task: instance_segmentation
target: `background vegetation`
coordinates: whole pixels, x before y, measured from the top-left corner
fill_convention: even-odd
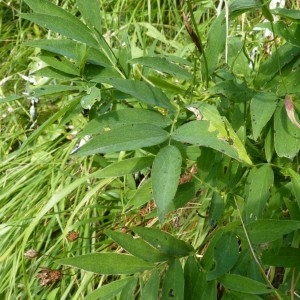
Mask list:
[[[298,299],[300,294],[299,272],[300,184],[298,153],[300,148],[298,119],[300,39],[299,38],[299,1],[286,1],[285,8],[276,7],[270,11],[268,1],[161,1],[84,0],[70,1],[25,0],[0,2],[1,28],[0,105],[1,109],[0,178],[0,269],[0,299]]]

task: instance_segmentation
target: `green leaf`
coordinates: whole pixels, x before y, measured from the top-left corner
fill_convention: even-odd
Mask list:
[[[102,31],[101,20],[100,8],[99,1],[97,0],[89,0],[88,2],[84,0],[76,0],[77,5],[86,23],[90,28],[95,30],[99,33],[103,32]]]
[[[132,231],[137,234],[143,239],[161,252],[173,257],[182,257],[190,255],[194,250],[192,246],[188,244],[183,241],[176,238],[168,233],[161,231],[157,229],[144,227],[131,227]]]
[[[250,241],[254,244],[260,244],[274,241],[283,237],[283,235],[287,234],[300,228],[300,221],[290,220],[284,220],[267,219],[263,220],[258,220],[250,223],[245,227],[250,237]]]
[[[38,97],[48,95],[65,92],[72,91],[77,91],[79,92],[84,90],[84,88],[79,86],[73,86],[54,84],[56,85],[44,85],[41,87],[33,89],[30,92],[30,96],[33,96]]]
[[[274,119],[274,145],[276,153],[280,157],[286,157],[291,159],[297,155],[300,149],[300,131],[289,119],[283,103],[280,103],[275,112]]]
[[[300,267],[300,252],[299,248],[286,247],[282,247],[277,251],[272,250],[274,249],[264,251],[262,257],[262,262],[266,265],[281,267],[291,268]]]
[[[245,212],[245,218],[247,223],[253,220],[260,219],[263,217],[263,213],[267,202],[270,196],[270,192],[269,191],[274,182],[274,176],[272,168],[268,165],[264,165],[259,168],[253,168],[250,172],[247,179],[248,188],[248,192],[246,197]]]
[[[161,107],[170,110],[170,112],[174,112],[175,108],[170,102],[166,95],[158,88],[152,86],[146,82],[126,79],[110,78],[112,79],[103,79],[103,82],[107,83],[115,87],[116,89],[128,94],[144,103],[152,107]]]
[[[194,145],[202,146],[212,148],[240,161],[242,161],[250,165],[252,164],[251,160],[246,153],[245,149],[240,146],[236,147],[235,143],[238,142],[238,146],[241,143],[238,138],[236,134],[234,134],[233,138],[226,133],[225,136],[220,133],[209,121],[205,120],[199,121],[192,121],[179,127],[178,129],[173,132],[172,138],[177,141]],[[229,134],[233,135],[233,131]],[[230,125],[227,122],[226,125]],[[225,129],[225,122],[224,127]]]
[[[257,140],[262,130],[267,123],[271,118],[276,108],[278,100],[276,95],[272,93],[265,92],[261,92],[254,95],[250,103],[250,108],[251,120],[253,132],[253,136],[254,140]]]
[[[264,62],[260,65],[257,76],[255,79],[254,84],[257,89],[262,89],[268,82],[272,80],[279,71],[281,69],[290,62],[296,57],[300,54],[300,47],[296,47],[288,43],[283,44],[277,51],[273,52],[271,56]]]
[[[151,275],[150,277],[144,286],[141,291],[141,298],[139,299],[155,300],[159,299],[159,280],[160,282],[159,273],[155,270],[154,270]]]
[[[99,274],[117,275],[122,274],[130,274],[138,272],[142,272],[151,269],[155,266],[153,264],[142,260],[133,256],[124,254],[112,253],[94,253],[90,254],[69,258],[65,258],[56,260],[57,264],[67,265],[73,267],[82,269],[91,272]]]
[[[220,283],[224,285],[227,288],[231,290],[245,293],[254,294],[264,294],[271,293],[273,290],[269,288],[269,287],[262,283],[249,278],[234,274],[227,274],[225,275],[219,279]]]
[[[81,137],[87,135],[95,135],[108,128],[111,128],[117,126],[123,126],[126,124],[152,124],[164,128],[171,124],[171,120],[167,117],[163,115],[156,111],[134,108],[129,108],[127,109],[123,109],[106,113],[100,116],[93,119],[85,126],[83,130],[79,135]]]
[[[177,259],[171,262],[167,271],[164,278],[162,290],[162,299],[171,299],[182,300],[184,296],[184,276],[182,268],[180,261]]]
[[[291,169],[288,169],[288,172],[291,177],[292,185],[293,192],[298,204],[299,209],[300,207],[300,175],[296,172]]]
[[[82,107],[85,109],[91,109],[94,103],[101,100],[101,94],[100,90],[96,87],[95,86],[88,89],[88,90],[86,95],[82,97],[81,102],[80,102]]]
[[[224,50],[225,46],[226,34],[226,26],[225,17],[224,13],[221,13],[214,21],[211,26],[208,33],[207,45],[205,53],[206,53],[206,56],[208,68],[208,74],[203,73],[206,72],[206,71],[203,64],[202,70],[202,74],[205,74],[205,78],[206,77],[209,77],[214,71],[217,66],[218,63],[221,55]]]
[[[104,168],[94,173],[94,177],[97,178],[101,178],[118,177],[126,175],[135,173],[144,169],[151,166],[152,163],[154,159],[155,158],[150,156],[148,157],[136,157],[128,159],[127,159],[113,163],[110,164]]]
[[[207,272],[206,279],[210,281],[218,278],[223,275],[227,272],[230,271],[237,261],[239,256],[239,247],[237,239],[235,233],[231,232],[225,232],[220,238],[214,246],[214,265],[213,269]],[[226,257],[226,259],[223,258]]]
[[[287,18],[288,19],[294,22],[300,22],[300,14],[299,10],[290,9],[282,8],[277,8],[273,10],[272,9],[272,14],[277,15],[281,17]]]
[[[123,127],[112,128],[112,129],[97,136],[87,143],[81,147],[75,155],[84,156],[100,153],[118,152],[120,151],[135,150],[140,148],[147,147],[159,144],[163,142],[168,139],[169,133],[157,126],[150,124],[132,124],[128,125],[124,125]]]
[[[46,51],[43,51],[41,55],[39,56],[42,61],[43,61],[51,67],[55,69],[71,75],[80,76],[80,71],[78,67],[77,67],[71,62],[64,57],[56,55],[54,53]]]
[[[58,33],[69,38],[85,43],[89,46],[96,48],[100,46],[97,41],[94,37],[90,30],[81,22],[76,18],[74,19],[69,16],[72,16],[69,12],[67,17],[63,17],[49,14],[46,12],[44,13],[20,14],[20,18],[26,19],[48,29]]]
[[[219,193],[215,192],[214,191],[211,200],[211,202],[209,212],[209,222],[212,226],[216,224],[219,220],[221,217],[223,213],[225,208],[225,204],[223,199],[221,195]]]
[[[230,2],[229,11],[229,15],[232,19],[237,17],[237,16],[253,9],[257,9],[262,7],[263,5],[260,1],[254,0],[244,0],[242,1],[238,0],[234,0]]]
[[[24,45],[28,46],[42,49],[48,51],[61,55],[71,58],[71,59],[80,60],[78,49],[84,44],[68,39],[53,40],[49,39],[45,40],[41,39],[40,40],[26,41]],[[87,62],[101,66],[108,67],[112,65],[110,61],[106,56],[100,49],[90,48],[86,52],[87,58]]]
[[[106,299],[110,299],[114,297],[120,293],[127,284],[131,281],[132,281],[132,277],[129,277],[114,281],[113,281],[95,290],[83,299],[86,300],[91,300]]]
[[[181,67],[167,60],[166,58],[162,57],[138,57],[140,58],[136,58],[129,61],[132,64],[140,64],[144,66],[152,68],[159,71],[167,73],[177,78],[188,80],[192,79],[193,75],[189,72]]]
[[[105,230],[104,233],[107,235],[117,243],[128,252],[133,255],[146,261],[153,262],[157,262],[166,261],[171,258],[167,255],[160,252],[155,248],[151,246],[143,240],[140,238],[133,238],[133,236],[116,231],[109,230]]]
[[[151,174],[154,200],[155,200],[157,207],[159,221],[163,223],[164,215],[169,212],[175,208],[173,200],[176,193],[179,182],[180,175],[181,171],[182,158],[180,152],[175,146],[169,145],[159,150],[159,151],[154,160]]]
[[[300,40],[299,42],[300,36],[300,24],[295,23],[293,24],[286,24],[288,23],[281,21],[279,21],[274,24],[275,31],[276,33],[277,34],[282,37],[289,43],[299,47],[300,45]]]

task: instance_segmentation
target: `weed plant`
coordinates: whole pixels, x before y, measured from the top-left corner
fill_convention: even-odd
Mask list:
[[[299,274],[300,182],[298,158],[299,147],[299,126],[297,114],[299,94],[299,2],[286,0],[286,8],[269,9],[268,1],[214,1],[164,1],[84,0],[68,1],[24,0],[0,2],[1,29],[0,104],[1,109],[0,184],[0,299],[298,299],[300,292]],[[263,38],[266,27],[272,34]]]

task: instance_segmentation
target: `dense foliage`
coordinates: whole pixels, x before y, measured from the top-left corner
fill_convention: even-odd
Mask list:
[[[300,134],[297,113],[298,109],[300,64],[299,4],[286,1],[286,7],[269,7],[269,1],[170,1],[115,1],[87,0],[65,1],[25,0],[20,5],[7,3],[1,8],[4,20],[10,12],[17,29],[7,24],[7,37],[15,41],[14,46],[4,42],[3,47],[13,55],[1,69],[1,126],[0,231],[1,257],[0,298],[9,299],[236,299],[295,299],[300,297],[300,181],[298,155],[300,147]],[[16,64],[22,53],[22,63]]]

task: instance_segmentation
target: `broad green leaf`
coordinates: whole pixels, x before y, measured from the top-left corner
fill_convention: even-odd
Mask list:
[[[172,138],[177,141],[194,145],[202,146],[212,148],[240,161],[242,161],[252,166],[252,163],[240,141],[236,134],[231,130],[229,136],[227,132],[225,136],[217,130],[212,122],[205,120],[200,121],[192,121],[179,127],[178,129],[173,132]],[[226,130],[225,124],[228,129],[230,125],[227,121],[224,125],[225,132]]]
[[[89,46],[96,48],[100,46],[97,41],[94,37],[90,30],[81,22],[76,18],[77,21],[75,23],[73,18],[69,18],[58,16],[51,15],[46,12],[44,13],[19,14],[21,18],[26,19],[48,29],[58,33],[69,38],[85,43]],[[71,14],[68,15],[72,16]]]
[[[260,219],[263,217],[263,213],[267,202],[270,196],[270,192],[269,191],[274,182],[274,176],[272,168],[268,165],[264,165],[259,168],[253,168],[250,172],[247,179],[248,188],[248,192],[246,196],[245,212],[246,224],[253,220]]]
[[[173,200],[176,193],[179,181],[181,170],[182,159],[180,151],[174,146],[170,145],[160,149],[154,160],[151,174],[152,182],[153,194],[155,202],[157,206],[158,217],[161,223],[162,221],[163,223],[164,215],[174,209],[175,207]]]
[[[300,47],[296,47],[288,43],[285,43],[276,51],[264,62],[260,65],[257,76],[255,79],[254,84],[256,88],[261,89],[270,81],[272,80],[279,71],[281,69],[290,62],[296,57],[300,54]]]
[[[88,2],[85,0],[76,0],[76,3],[86,23],[90,28],[95,30],[99,33],[101,34],[102,30],[101,22],[100,5],[98,0],[89,0]]]
[[[262,262],[266,265],[281,267],[291,268],[300,267],[300,252],[299,248],[286,247],[282,247],[277,251],[272,249],[264,251],[262,257]]]
[[[207,282],[205,277],[206,273],[201,270],[194,256],[189,256],[184,266],[184,279],[185,277],[184,284],[185,282],[184,291],[184,299],[187,300],[199,300],[203,294],[205,289],[207,285]]]
[[[254,294],[248,294],[231,290],[225,290],[225,292],[222,296],[222,300],[242,300],[261,300],[263,299],[259,296]]]
[[[118,300],[124,300],[133,299],[135,298],[135,294],[137,287],[137,283],[138,277],[136,276],[132,276],[131,278],[132,280],[128,282],[124,288],[123,288],[119,297]]]
[[[84,90],[84,88],[79,86],[60,85],[58,85],[58,84],[56,85],[44,85],[41,87],[36,88],[31,90],[30,92],[30,96],[34,96],[37,97],[54,94],[59,93],[72,91],[76,91],[80,92],[80,91]]]
[[[291,159],[297,155],[300,149],[300,131],[289,119],[283,103],[280,103],[275,112],[274,119],[274,147],[276,152],[279,157],[286,157]]]
[[[159,71],[167,73],[177,78],[179,78],[187,80],[192,79],[193,75],[189,72],[181,67],[173,63],[168,61],[166,58],[162,57],[138,57],[140,58],[136,58],[129,61],[130,63],[135,64],[137,63],[147,67],[149,67]]]
[[[299,23],[287,24],[288,23],[281,21],[279,21],[274,24],[276,34],[277,34],[285,39],[286,41],[287,42],[296,46],[300,46],[300,25]]]
[[[250,110],[253,135],[254,140],[257,140],[262,130],[273,115],[277,105],[278,100],[276,95],[272,93],[270,93],[264,92],[266,93],[261,92],[254,95],[250,103]]]
[[[135,239],[132,235],[110,230],[106,230],[103,232],[107,235],[123,248],[128,252],[136,257],[140,258],[146,261],[153,262],[157,262],[166,261],[171,258],[167,255],[160,252],[155,248],[151,246],[143,240],[140,238]]]
[[[151,166],[151,165],[153,161],[154,157],[148,156],[150,157],[139,157],[131,158],[120,161],[113,163],[110,164],[104,168],[94,173],[94,177],[97,178],[101,178],[118,177],[126,175],[135,173],[144,169]]]
[[[140,148],[147,147],[159,144],[163,142],[168,139],[169,133],[157,126],[150,124],[132,124],[130,125],[125,125],[121,127],[114,128],[97,136],[91,140],[81,147],[75,155],[84,156],[100,153],[118,152],[119,151],[135,150]]]
[[[300,88],[298,85],[298,81],[300,74],[300,70],[299,66],[297,69],[292,69],[292,65],[290,71],[283,75],[281,75],[283,80],[284,80],[284,84],[282,81],[282,79],[277,86],[277,94],[280,96],[286,96],[286,91],[288,91],[288,93],[293,94],[293,93],[298,94],[300,93]]]
[[[300,14],[299,10],[291,9],[281,8],[277,8],[273,10],[271,10],[272,14],[274,14],[284,18],[286,18],[293,21],[294,22],[300,22]]]
[[[221,55],[224,50],[225,46],[226,34],[226,26],[225,17],[224,13],[221,13],[213,22],[209,30],[208,34],[206,52],[205,50],[208,68],[208,74],[206,74],[206,72],[205,67],[204,69],[205,64],[202,65],[202,73],[205,77],[209,77],[214,71],[219,61]]]
[[[84,300],[91,300],[106,299],[110,299],[114,297],[120,293],[123,289],[132,279],[132,277],[129,277],[114,281],[113,281],[107,284],[106,284],[90,293],[89,295],[84,298]]]
[[[273,290],[269,288],[269,287],[262,283],[249,278],[234,274],[227,274],[225,275],[219,279],[220,283],[225,287],[231,290],[245,293],[254,294],[264,294],[271,293]]]
[[[162,299],[171,299],[182,300],[184,297],[184,276],[182,267],[180,262],[179,259],[172,260],[167,271],[164,278],[162,289]]]
[[[39,39],[41,40],[25,41],[24,45],[32,47],[38,48],[68,57],[72,59],[80,60],[78,53],[78,49],[84,44],[68,39],[53,40],[49,39],[45,40],[43,39]],[[104,53],[102,53],[100,49],[92,48],[87,48],[87,62],[94,64],[103,66],[108,67],[112,65],[111,63]]]
[[[95,135],[108,128],[111,128],[117,126],[123,126],[126,124],[144,124],[142,123],[152,124],[164,128],[171,124],[171,120],[167,117],[163,115],[156,111],[134,108],[128,108],[115,111],[109,112],[93,119],[86,125],[82,131],[79,136],[91,135]]]
[[[175,108],[170,102],[166,95],[158,88],[154,87],[147,83],[142,81],[131,80],[127,79],[107,78],[102,81],[109,84],[113,86],[117,89],[131,96],[152,107],[161,107],[170,110],[170,112],[174,112]]]
[[[45,77],[47,77],[53,79],[57,79],[63,81],[73,81],[79,78],[77,76],[69,74],[63,72],[48,66],[38,70],[33,73],[34,76]]]
[[[0,98],[0,104],[3,103],[9,102],[13,101],[18,100],[24,97],[23,95],[10,95],[12,96],[3,97],[5,98]]]
[[[55,260],[59,264],[66,265],[85,270],[91,272],[99,274],[117,275],[122,274],[130,274],[140,272],[151,269],[155,266],[153,264],[140,259],[130,255],[115,253],[93,253],[91,254],[68,258],[66,258]]]
[[[142,287],[141,292],[141,298],[139,299],[155,300],[159,299],[159,280],[160,282],[159,273],[155,270],[154,270],[145,285]]]
[[[288,172],[290,174],[292,183],[292,187],[294,195],[298,204],[299,209],[300,207],[300,175],[296,172],[291,169],[289,169]]]
[[[250,241],[254,244],[260,244],[274,241],[283,237],[283,235],[287,234],[300,228],[300,221],[290,220],[284,220],[267,219],[261,220],[254,221],[250,223],[245,227],[250,237]]]
[[[57,55],[54,53],[46,51],[43,51],[39,57],[39,58],[51,67],[58,70],[71,75],[80,76],[80,71],[78,67],[77,67],[71,62],[64,57],[62,56]]]
[[[232,18],[236,18],[237,16],[253,9],[257,9],[262,7],[263,5],[263,4],[256,0],[244,0],[242,1],[238,0],[234,0],[230,2],[229,9],[229,17]]]
[[[144,227],[131,227],[132,231],[137,234],[143,239],[161,252],[173,257],[182,257],[190,255],[194,250],[192,246],[188,244],[183,241],[176,238],[168,233],[161,231],[157,229]]]
[[[239,256],[239,247],[237,239],[235,233],[231,232],[225,232],[217,242],[214,246],[214,265],[213,269],[207,272],[206,279],[210,281],[218,278],[223,275],[227,272],[231,270],[231,269],[237,261]]]

